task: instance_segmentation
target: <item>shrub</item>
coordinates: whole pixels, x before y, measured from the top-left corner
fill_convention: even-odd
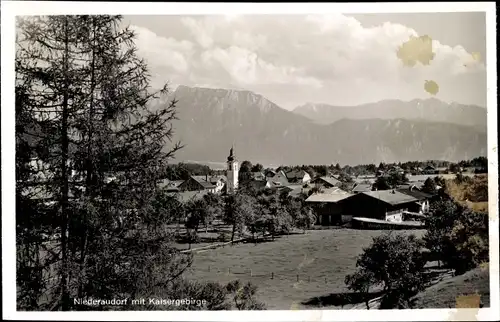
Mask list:
[[[425,263],[424,257],[422,253],[423,242],[412,235],[393,234],[389,233],[375,238],[370,246],[364,250],[363,254],[358,259],[356,264],[357,270],[354,274],[346,276],[345,281],[349,289],[358,292],[368,292],[371,287],[382,286],[386,292],[385,307],[400,308],[404,307],[403,303],[408,306],[411,297],[424,288],[425,284],[425,280],[422,274]],[[398,298],[398,302],[393,300]]]
[[[476,212],[466,208],[452,199],[432,203],[429,215],[426,219],[427,232],[423,238],[428,248],[439,256],[447,266],[455,269],[458,275],[470,269],[475,267],[482,262],[488,260],[488,215],[484,212]]]

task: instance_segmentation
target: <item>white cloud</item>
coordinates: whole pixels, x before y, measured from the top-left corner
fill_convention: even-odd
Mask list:
[[[193,45],[191,42],[185,40],[179,41],[173,38],[167,38],[161,37],[148,29],[136,26],[131,26],[131,28],[136,34],[136,44],[139,50],[138,53],[147,60],[150,65],[155,68],[162,67],[171,69],[176,72],[182,73],[188,71],[190,67],[187,59],[192,55]]]
[[[338,14],[321,16],[316,15],[302,16],[196,16],[179,18],[178,29],[169,28],[169,38],[164,38],[144,28],[136,27],[139,37],[138,44],[140,51],[153,67],[166,68],[174,73],[173,77],[180,83],[184,82],[190,85],[202,83],[220,86],[237,86],[260,92],[275,99],[280,104],[300,105],[305,101],[321,101],[333,104],[359,104],[367,101],[391,98],[407,99],[424,98],[430,95],[423,90],[424,80],[436,80],[442,89],[437,97],[442,99],[471,102],[480,101],[486,92],[477,85],[465,86],[467,77],[477,80],[478,74],[484,76],[485,66],[461,46],[450,47],[435,40],[431,41],[434,56],[429,65],[416,64],[412,67],[405,66],[397,56],[397,49],[412,37],[422,36],[414,30],[403,25],[387,22],[377,27],[365,28],[354,18]],[[285,90],[271,92],[271,88],[284,88],[284,86],[303,95],[291,102]],[[192,35],[189,39],[175,39],[176,34]]]

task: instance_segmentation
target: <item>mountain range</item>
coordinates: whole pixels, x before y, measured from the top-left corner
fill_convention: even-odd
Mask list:
[[[373,118],[384,119],[418,119],[433,122],[444,122],[476,127],[479,130],[485,131],[487,121],[485,108],[473,105],[467,105],[456,103],[449,104],[434,98],[424,100],[418,99],[409,101],[389,100],[355,106],[336,106],[325,104],[319,104],[309,103],[297,107],[292,111],[297,114],[305,116],[318,123],[323,124],[329,124],[344,118],[351,119],[369,119]]]
[[[336,109],[345,114],[331,112],[324,104],[315,111],[310,104],[291,111],[285,110],[261,95],[248,91],[179,86],[166,100],[177,99],[178,120],[174,122],[175,135],[174,140],[179,140],[186,146],[176,154],[176,160],[201,160],[217,162],[224,162],[231,146],[235,146],[236,157],[240,160],[279,165],[308,164],[358,164],[415,160],[443,159],[453,161],[467,159],[486,154],[486,110],[479,107],[464,107],[467,116],[454,117],[459,105],[448,105],[436,100],[406,102],[390,101],[353,107]],[[331,115],[331,121],[323,120],[319,113]],[[408,104],[418,104],[417,112],[411,110]],[[390,113],[398,107],[406,112]],[[168,103],[163,100],[155,103],[160,105]],[[365,116],[361,110],[368,106]]]

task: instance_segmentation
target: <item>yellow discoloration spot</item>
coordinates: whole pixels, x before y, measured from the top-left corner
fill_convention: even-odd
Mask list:
[[[474,60],[479,62],[481,60],[481,56],[480,53],[476,52],[474,52],[470,55],[472,55],[472,57]]]
[[[470,295],[462,295],[457,297],[456,300],[456,308],[460,309],[461,308],[479,308],[480,306],[480,295],[478,294],[472,294]]]
[[[461,295],[456,298],[456,308],[459,309],[455,312],[452,312],[449,317],[449,320],[475,321],[477,321],[477,316],[479,311],[480,305],[480,294],[472,294],[470,295]]]
[[[479,63],[481,61],[481,57],[480,53],[476,52],[472,52],[474,53],[471,53],[471,61],[464,63],[464,67],[470,67],[477,63]]]
[[[438,84],[434,81],[430,80],[426,80],[424,85],[424,89],[429,93],[433,95],[435,95],[439,92],[439,88]]]
[[[293,302],[290,308],[290,310],[300,310],[299,304],[297,302]]]
[[[489,262],[485,262],[480,264],[480,268],[483,270],[489,270]]]
[[[418,37],[411,36],[409,40],[402,44],[399,48],[397,52],[397,57],[402,61],[404,65],[410,67],[414,67],[418,61],[423,65],[429,65],[433,59],[435,55],[433,52],[432,43],[432,39],[427,35],[422,36]]]

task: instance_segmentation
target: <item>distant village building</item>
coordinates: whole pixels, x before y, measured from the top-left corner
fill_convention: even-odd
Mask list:
[[[429,165],[425,167],[422,171],[423,174],[427,174],[429,175],[434,174],[438,174],[438,172],[436,168],[430,165]]]
[[[290,183],[284,171],[278,171],[273,177],[268,179],[269,186],[270,188],[283,187],[289,185]]]
[[[226,178],[223,176],[212,176],[207,175],[203,176],[191,176],[189,179],[178,185],[178,189],[181,191],[205,191],[213,193],[217,193],[221,192],[225,184]]]
[[[312,207],[316,217],[316,224],[325,226],[338,225],[347,222],[351,219],[345,216],[340,202],[345,199],[350,197],[351,194],[338,188],[330,188],[321,193],[317,193],[313,194],[306,199],[306,203]]]
[[[401,222],[403,219],[403,211],[419,211],[418,199],[414,197],[395,190],[379,190],[359,193],[343,200],[341,204],[344,214],[352,218],[356,217],[369,218],[387,221]]]
[[[276,171],[269,169],[267,170],[266,170],[264,174],[266,178],[267,179],[272,178],[276,175]]]
[[[433,195],[421,191],[417,188],[415,186],[411,185],[410,187],[401,187],[395,190],[402,193],[413,197],[417,199],[416,206],[415,205],[411,207],[411,210],[417,212],[421,214],[426,213],[429,211],[430,201],[433,197]]]
[[[356,194],[359,193],[363,192],[372,191],[372,184],[366,183],[358,183],[360,184],[356,184],[352,190],[352,193]]]
[[[301,169],[299,170],[292,170],[285,173],[286,177],[290,184],[291,183],[307,183],[311,181],[311,178],[309,174],[305,171]]]
[[[260,172],[251,172],[250,175],[252,180],[262,181],[266,180],[266,177],[264,173]]]
[[[180,191],[179,186],[186,181],[182,180],[170,180],[166,179],[159,183],[158,187],[161,189],[163,189],[167,192],[178,192]]]
[[[321,176],[311,180],[311,184],[314,184],[316,187],[328,189],[329,188],[338,187],[341,185],[341,181],[337,179],[332,176]]]

